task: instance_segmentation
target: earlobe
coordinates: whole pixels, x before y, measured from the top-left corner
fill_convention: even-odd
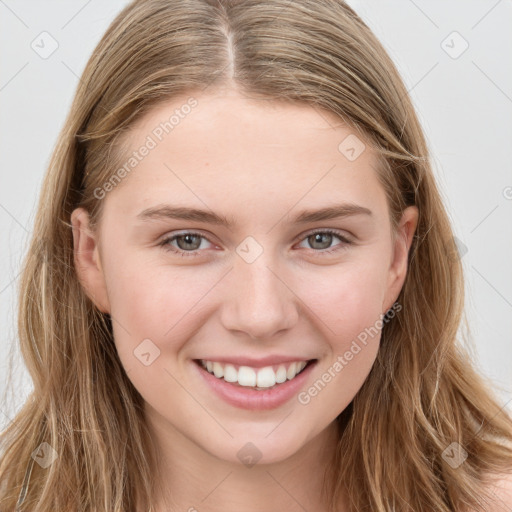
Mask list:
[[[110,313],[110,306],[102,267],[99,252],[99,248],[96,234],[91,231],[89,223],[89,214],[84,208],[76,208],[71,215],[71,221],[73,233],[74,261],[76,271],[78,279],[87,295],[101,312],[106,313]]]
[[[401,220],[397,228],[396,236],[394,240],[393,257],[389,271],[388,284],[385,299],[383,303],[383,314],[391,307],[398,297],[405,281],[408,264],[408,255],[416,229],[418,221],[419,212],[417,206],[410,206],[404,210]]]

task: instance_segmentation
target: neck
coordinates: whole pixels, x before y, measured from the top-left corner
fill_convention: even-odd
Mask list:
[[[328,427],[304,444],[301,449],[286,459],[269,464],[256,464],[251,466],[219,459],[195,444],[187,437],[168,424],[150,418],[148,424],[157,448],[158,458],[155,481],[157,492],[151,508],[151,512],[224,512],[232,510],[243,510],[247,512],[255,512],[263,510],[285,510],[289,512],[303,512],[307,510],[328,512],[327,498],[324,493],[325,475],[332,470],[332,463],[338,438],[339,425],[334,421]],[[137,508],[138,512],[143,512],[143,508]]]

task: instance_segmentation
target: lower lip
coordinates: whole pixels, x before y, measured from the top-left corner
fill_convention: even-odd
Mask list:
[[[252,388],[235,385],[227,382],[222,378],[218,378],[212,375],[197,362],[192,362],[204,380],[218,396],[228,403],[236,407],[249,410],[267,410],[276,408],[284,404],[297,394],[305,383],[317,362],[316,360],[306,366],[302,372],[292,379],[278,385],[272,389],[264,390],[257,390]]]

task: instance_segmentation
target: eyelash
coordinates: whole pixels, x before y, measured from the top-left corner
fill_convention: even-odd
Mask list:
[[[338,244],[331,248],[320,250],[310,249],[313,251],[323,255],[326,254],[330,254],[345,248],[345,246],[354,244],[353,242],[344,236],[338,231],[330,229],[317,229],[305,235],[300,241],[301,242],[313,235],[318,233],[323,234],[328,234],[336,236],[342,243]],[[188,231],[177,235],[173,235],[162,240],[158,245],[163,247],[166,250],[185,257],[196,256],[200,255],[201,250],[197,249],[193,251],[186,251],[175,248],[169,244],[176,239],[188,235],[195,235],[207,240],[212,243],[208,238],[201,234],[193,231]]]

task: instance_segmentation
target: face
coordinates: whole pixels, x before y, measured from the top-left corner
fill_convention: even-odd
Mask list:
[[[262,464],[288,458],[327,428],[349,404],[366,379],[378,352],[382,314],[393,306],[405,279],[408,252],[418,216],[415,207],[405,211],[396,238],[392,234],[385,193],[376,176],[377,159],[371,148],[331,114],[300,104],[287,104],[245,98],[233,92],[196,96],[192,108],[186,108],[188,95],[150,111],[129,133],[127,161],[138,151],[121,183],[97,192],[104,204],[98,232],[90,232],[86,211],[77,208],[72,215],[77,272],[85,290],[100,310],[111,314],[118,355],[131,381],[145,400],[148,417],[164,431],[179,433],[201,450],[226,461],[241,462],[245,450],[257,450]],[[294,362],[310,362],[296,377],[282,377]],[[217,377],[201,366],[199,360],[223,363],[211,366]],[[171,132],[161,129],[178,108]]]

